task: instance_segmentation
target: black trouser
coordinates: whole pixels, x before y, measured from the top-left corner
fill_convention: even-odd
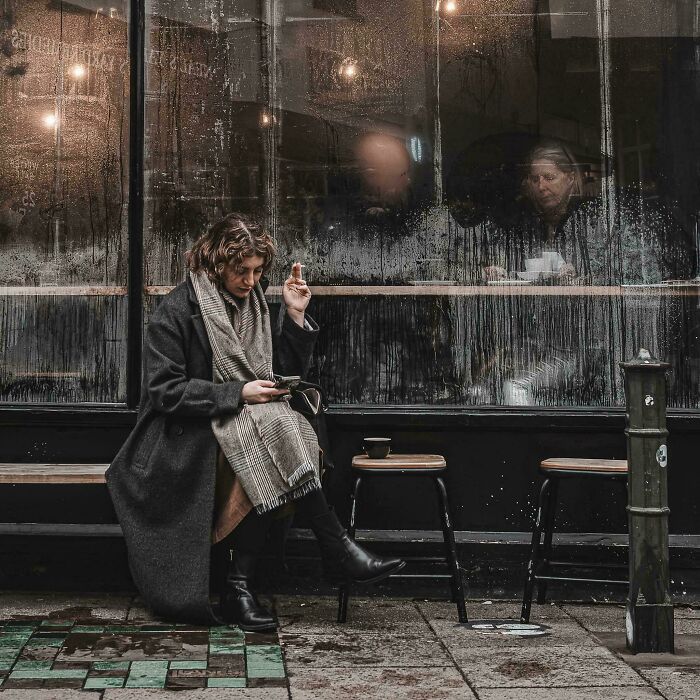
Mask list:
[[[231,534],[215,546],[222,550],[216,563],[219,567],[223,563],[222,571],[217,572],[216,579],[222,585],[226,578],[229,567],[229,550],[237,551],[249,556],[259,556],[264,549],[268,533],[276,517],[277,509],[259,515],[255,510],[251,510],[236,527]],[[315,490],[294,501],[295,510],[311,520],[315,517],[328,513],[329,507],[324,493],[320,488]]]

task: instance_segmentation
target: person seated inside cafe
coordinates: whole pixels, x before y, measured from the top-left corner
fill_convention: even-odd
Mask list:
[[[603,196],[592,196],[585,192],[583,167],[567,144],[553,139],[538,142],[525,157],[521,187],[521,200],[511,221],[493,236],[489,250],[492,259],[483,261],[483,279],[492,281],[515,277],[553,284],[653,284],[671,280],[688,279],[693,276],[694,249],[691,237],[660,198],[643,197],[639,187],[619,188],[603,202]]]

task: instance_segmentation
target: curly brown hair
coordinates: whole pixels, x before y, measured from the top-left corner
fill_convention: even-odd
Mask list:
[[[211,226],[203,235],[198,238],[190,250],[186,254],[186,264],[190,271],[195,272],[204,271],[212,282],[218,287],[222,284],[221,275],[225,266],[230,264],[239,265],[245,257],[259,256],[264,259],[263,271],[267,272],[271,267],[276,251],[273,239],[261,224],[246,215],[234,212],[229,214]]]

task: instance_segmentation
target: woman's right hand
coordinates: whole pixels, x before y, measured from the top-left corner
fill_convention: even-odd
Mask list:
[[[241,400],[245,403],[253,404],[268,403],[283,395],[289,393],[287,389],[274,389],[274,382],[267,380],[256,380],[246,383],[243,387],[241,394]]]

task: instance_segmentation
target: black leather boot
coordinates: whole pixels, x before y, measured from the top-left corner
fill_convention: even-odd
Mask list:
[[[221,596],[221,615],[227,623],[236,625],[245,631],[257,632],[276,629],[277,621],[271,613],[259,604],[255,595],[251,589],[250,583],[254,570],[257,554],[238,551],[234,550],[224,589]]]
[[[263,631],[275,629],[278,623],[272,614],[258,603],[257,599],[250,586],[255,572],[256,562],[265,545],[266,538],[271,522],[270,513],[260,516],[251,511],[236,528],[229,539],[228,544],[231,548],[231,560],[228,564],[228,569],[220,599],[221,607],[221,615],[227,623],[237,625],[245,631]]]
[[[311,527],[318,540],[326,574],[333,581],[353,581],[361,583],[371,583],[380,581],[404,568],[405,562],[398,558],[382,558],[374,555],[362,547],[351,538],[341,524],[333,511],[328,511],[311,519]]]

